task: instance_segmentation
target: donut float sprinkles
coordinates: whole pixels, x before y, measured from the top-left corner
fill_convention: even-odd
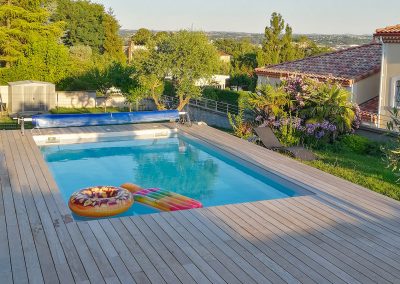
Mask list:
[[[131,193],[127,190],[119,187],[109,186],[95,186],[80,190],[72,194],[68,204],[71,211],[80,216],[95,218],[113,216],[124,212],[130,208],[134,202],[134,199]]]

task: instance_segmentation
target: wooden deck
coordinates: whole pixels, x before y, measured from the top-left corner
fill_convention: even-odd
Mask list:
[[[0,283],[223,283],[400,283],[400,203],[265,149],[206,126],[194,126],[181,129],[188,134],[208,142],[238,156],[259,167],[272,170],[275,174],[287,177],[316,194],[301,197],[215,207],[186,211],[74,223],[30,131],[23,136],[17,131],[0,131]],[[33,131],[34,134],[89,132],[122,131],[138,129],[144,126],[115,126]]]

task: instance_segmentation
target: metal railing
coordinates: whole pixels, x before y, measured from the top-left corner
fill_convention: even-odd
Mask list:
[[[189,103],[189,106],[192,106],[223,114],[238,114],[239,112],[239,107],[235,105],[219,101],[217,101],[205,98],[198,98],[196,99],[190,99]],[[163,102],[164,102],[167,108],[172,109],[177,107],[179,103],[179,99],[176,97],[164,96],[163,98]]]
[[[378,127],[379,123],[379,115],[376,113],[364,111],[361,111],[360,113],[361,117],[361,121],[362,125],[366,125],[372,127]]]

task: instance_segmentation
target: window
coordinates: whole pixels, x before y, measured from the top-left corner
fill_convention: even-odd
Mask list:
[[[395,105],[396,107],[400,107],[400,80],[397,80],[395,86]]]

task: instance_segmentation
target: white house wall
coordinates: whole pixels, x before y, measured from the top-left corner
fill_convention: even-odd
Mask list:
[[[281,83],[281,80],[278,78],[269,77],[260,75],[258,75],[258,79],[257,84],[258,86],[263,85],[269,84],[272,85],[277,85]]]
[[[353,85],[353,102],[360,104],[365,102],[375,97],[379,96],[380,78],[380,73],[374,75],[357,82]]]
[[[392,89],[393,83],[393,78],[400,76],[400,44],[396,43],[384,43],[383,46],[383,51],[382,72],[380,94],[380,105],[381,125],[386,125],[386,123],[389,119],[390,116],[389,111],[394,105],[394,94]]]

